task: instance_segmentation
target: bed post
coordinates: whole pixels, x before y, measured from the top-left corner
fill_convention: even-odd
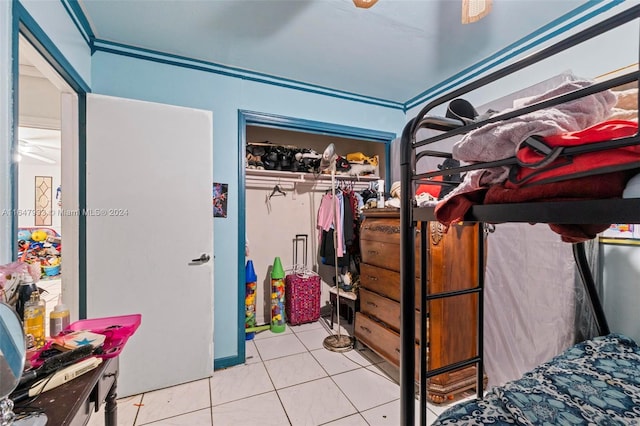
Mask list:
[[[592,312],[595,318],[598,331],[599,336],[608,335],[610,331],[605,313],[601,304],[599,296],[597,292],[594,280],[585,253],[585,243],[583,242],[572,244],[573,254],[581,279],[585,289],[588,294]]]
[[[415,362],[414,344],[415,340],[415,294],[414,290],[415,280],[415,257],[413,253],[415,230],[415,225],[412,218],[413,196],[412,186],[412,173],[413,137],[412,130],[415,117],[405,125],[401,139],[400,156],[401,178],[401,196],[400,221],[401,233],[400,258],[401,308],[400,337],[400,346],[401,350],[400,359],[400,415],[401,425],[415,425],[415,386],[414,382]]]

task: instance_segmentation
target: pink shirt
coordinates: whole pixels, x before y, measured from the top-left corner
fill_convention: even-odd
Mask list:
[[[335,224],[335,214],[339,214],[340,210],[339,199],[335,196],[334,203],[330,202],[334,195],[330,194],[326,194],[322,198],[318,212],[317,218],[318,240],[321,241],[322,235],[322,231],[328,231],[333,227],[336,233],[337,241],[336,253],[338,257],[342,257],[344,254],[342,222],[339,220]],[[331,204],[335,205],[335,213]]]

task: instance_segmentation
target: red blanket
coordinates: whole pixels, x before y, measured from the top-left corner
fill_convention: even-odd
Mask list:
[[[464,193],[442,201],[435,207],[435,215],[437,220],[446,225],[462,220],[468,209],[475,204],[494,204],[549,201],[561,201],[617,198],[621,197],[627,180],[638,171],[622,171],[578,178],[569,180],[514,189],[508,188],[503,184]],[[593,239],[601,232],[608,228],[610,224],[571,225],[549,224],[550,228],[555,232],[561,235],[562,241],[574,243]]]

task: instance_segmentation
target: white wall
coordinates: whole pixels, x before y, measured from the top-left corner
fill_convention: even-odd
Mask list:
[[[35,187],[34,185],[36,176],[48,176],[52,177],[52,188],[51,192],[52,198],[52,225],[48,225],[44,227],[54,228],[61,235],[61,216],[56,198],[56,189],[60,184],[61,172],[60,165],[50,165],[46,164],[40,165],[32,163],[28,164],[21,164],[19,168],[19,180],[18,209],[22,212],[30,212],[36,208],[35,203]],[[31,214],[25,214],[18,217],[18,227],[35,227],[35,217]]]
[[[20,114],[19,121],[21,126],[43,128],[60,129],[60,92],[47,78],[41,78],[25,75],[21,75],[19,79],[19,104]]]
[[[638,312],[638,301],[640,297],[640,284],[638,278],[640,274],[640,247],[636,246],[620,244],[601,244],[601,262],[603,269],[601,299],[611,332],[624,334],[640,343],[640,324]]]

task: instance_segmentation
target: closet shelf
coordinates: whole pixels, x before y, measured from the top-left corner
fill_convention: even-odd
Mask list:
[[[246,169],[246,182],[253,182],[300,183],[312,184],[319,183],[330,183],[331,179],[331,174],[319,174],[299,172],[268,170]],[[335,179],[341,181],[346,181],[356,183],[367,183],[382,179],[378,176],[373,176],[369,175],[363,176],[353,176],[342,174],[336,174]]]

